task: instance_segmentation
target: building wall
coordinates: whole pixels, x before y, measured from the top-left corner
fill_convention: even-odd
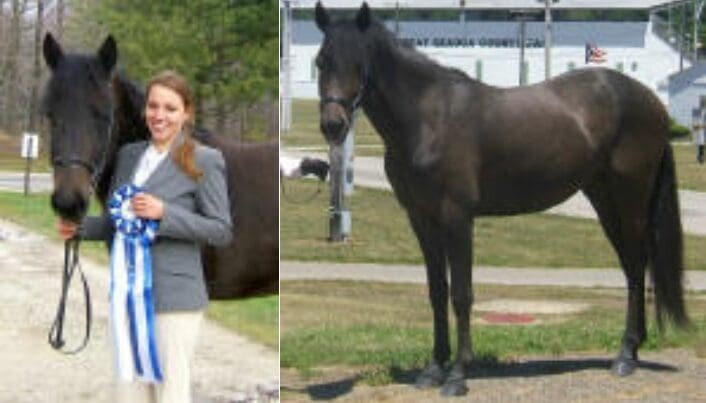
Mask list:
[[[585,67],[585,43],[591,42],[607,52],[605,63],[595,65],[617,69],[640,81],[656,92],[664,103],[668,103],[667,76],[679,70],[679,57],[677,52],[653,33],[650,22],[555,22],[553,26],[552,77],[575,68]],[[454,21],[444,22],[400,22],[400,37],[417,42],[417,49],[443,65],[459,68],[471,77],[496,86],[505,87],[519,85],[519,49],[516,45],[519,29],[518,22],[468,22],[464,24]],[[296,21],[293,25],[292,69],[292,97],[314,99],[318,97],[314,61],[322,37],[312,21]],[[544,24],[540,22],[528,22],[526,26],[526,37],[533,46],[525,48],[529,84],[544,81]],[[509,45],[482,46],[482,38],[496,43],[500,40],[508,39]],[[388,29],[394,27],[393,22],[387,22]]]
[[[692,125],[692,109],[699,107],[699,97],[706,94],[706,83],[695,82],[681,91],[671,95],[669,105],[669,114],[680,124],[690,128]]]

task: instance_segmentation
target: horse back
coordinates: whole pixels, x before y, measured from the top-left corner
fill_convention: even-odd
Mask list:
[[[421,111],[417,131],[418,140],[407,158],[393,158],[386,163],[388,174],[401,202],[421,198],[431,212],[439,207],[427,190],[434,187],[433,194],[442,195],[462,204],[472,215],[496,215],[517,214],[543,210],[565,200],[611,164],[650,164],[646,159],[627,159],[629,148],[653,147],[656,156],[664,143],[664,108],[654,94],[640,83],[622,74],[606,69],[584,69],[565,74],[543,83],[515,88],[496,88],[470,80],[447,80],[430,89],[421,99]],[[424,161],[418,155],[431,156]]]

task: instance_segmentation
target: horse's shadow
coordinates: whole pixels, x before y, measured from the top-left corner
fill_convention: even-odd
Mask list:
[[[556,375],[587,370],[609,370],[613,360],[593,358],[578,359],[535,360],[520,362],[500,362],[493,358],[486,358],[470,367],[466,376],[466,380],[523,377],[523,378]],[[361,379],[360,374],[329,382],[309,385],[297,392],[306,393],[313,400],[330,400],[344,395],[351,392],[356,383]],[[388,367],[393,383],[413,385],[422,369],[403,369],[396,366]],[[639,361],[638,369],[660,372],[674,372],[679,371],[678,367],[650,361]]]

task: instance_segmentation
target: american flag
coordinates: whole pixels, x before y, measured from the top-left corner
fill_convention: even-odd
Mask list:
[[[599,47],[594,43],[586,43],[585,50],[585,60],[586,64],[595,63],[602,63],[606,61],[606,56],[607,52]]]

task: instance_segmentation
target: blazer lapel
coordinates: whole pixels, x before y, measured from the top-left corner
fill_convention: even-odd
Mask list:
[[[158,165],[152,173],[147,179],[142,186],[145,190],[149,192],[154,190],[154,188],[159,186],[159,184],[164,183],[169,180],[170,177],[173,177],[172,170],[175,168],[172,159],[171,155],[167,155]]]
[[[125,157],[125,161],[121,163],[118,167],[119,170],[116,173],[117,180],[118,185],[127,183],[131,182],[140,159],[142,155],[146,149],[148,145],[145,141],[139,147],[135,147],[131,148],[129,153]]]

